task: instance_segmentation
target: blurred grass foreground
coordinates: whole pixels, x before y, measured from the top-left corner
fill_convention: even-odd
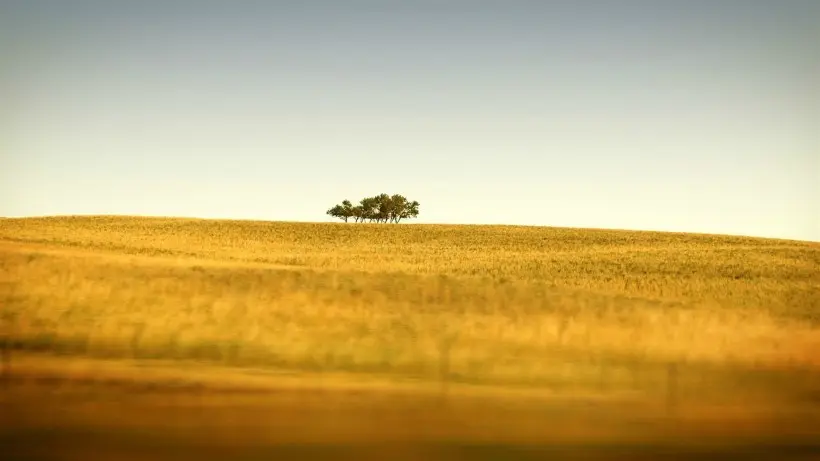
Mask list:
[[[820,458],[820,314],[820,243],[693,234],[498,226],[476,226],[284,223],[125,217],[0,218],[0,339],[3,349],[0,451],[24,459],[561,459],[577,455],[589,459],[654,459],[665,455],[792,459]]]

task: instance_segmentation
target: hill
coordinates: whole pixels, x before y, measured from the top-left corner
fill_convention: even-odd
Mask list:
[[[291,368],[434,375],[445,347],[450,355],[450,376],[467,381],[554,383],[574,380],[602,363],[683,361],[702,363],[786,363],[818,366],[820,307],[820,244],[804,242],[708,235],[504,226],[391,225],[326,223],[288,223],[100,216],[18,219],[4,220],[0,226],[4,318],[16,318],[14,338],[25,348],[66,349],[86,354],[187,358]],[[595,365],[577,366],[580,358]]]
[[[662,440],[693,457],[716,452],[719,440],[726,456],[762,455],[758,443],[766,443],[772,459],[781,459],[784,450],[818,450],[809,421],[820,421],[817,404],[820,367],[820,247],[817,243],[710,235],[527,227],[254,222],[187,219],[88,216],[0,220],[0,337],[4,346],[2,414],[17,415],[11,422],[0,419],[0,445],[7,454],[50,456],[47,446],[80,460],[95,455],[177,459],[183,446],[192,459],[206,459],[233,446],[234,454],[337,457],[341,448],[333,443],[403,439],[408,443],[383,456],[355,444],[352,457],[418,455],[416,459],[449,459],[471,446],[477,459],[541,459],[547,453],[612,458],[612,443],[643,457]],[[434,404],[396,396],[439,394]],[[427,439],[452,443],[420,451]],[[521,451],[536,441],[548,452]],[[364,397],[336,391],[370,389]],[[307,389],[332,390],[319,398]],[[75,438],[77,429],[94,437]]]

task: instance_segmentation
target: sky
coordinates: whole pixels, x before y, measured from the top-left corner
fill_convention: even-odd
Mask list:
[[[559,1],[542,0],[272,1],[153,0],[125,1],[0,0],[0,216],[107,214],[329,222],[325,211],[338,202],[397,192],[421,203],[418,223],[514,224],[715,233],[820,241],[820,2],[815,0]]]

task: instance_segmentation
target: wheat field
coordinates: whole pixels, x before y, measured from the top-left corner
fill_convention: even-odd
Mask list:
[[[165,218],[88,216],[0,220],[0,331],[11,359],[11,373],[39,360],[59,372],[61,362],[84,359],[108,364],[147,361],[182,370],[194,365],[222,370],[263,370],[353,381],[366,378],[380,380],[382,388],[435,383],[455,395],[468,389],[525,390],[568,396],[593,395],[668,400],[670,373],[675,372],[675,399],[682,405],[730,401],[808,404],[820,394],[820,243],[696,234],[508,226],[403,225],[323,223],[286,223]]]

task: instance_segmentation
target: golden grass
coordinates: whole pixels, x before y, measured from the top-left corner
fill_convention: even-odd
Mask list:
[[[814,381],[759,374],[753,370],[819,370],[820,358],[820,244],[805,242],[705,235],[528,227],[285,223],[125,217],[64,217],[0,220],[0,296],[4,332],[14,348],[114,358],[201,360],[228,365],[289,370],[351,372],[432,380],[444,374],[451,382],[512,384],[554,389],[620,391],[661,389],[670,363],[679,364],[690,392],[703,396],[720,382],[724,389],[756,389],[756,382],[776,391],[814,388]]]

